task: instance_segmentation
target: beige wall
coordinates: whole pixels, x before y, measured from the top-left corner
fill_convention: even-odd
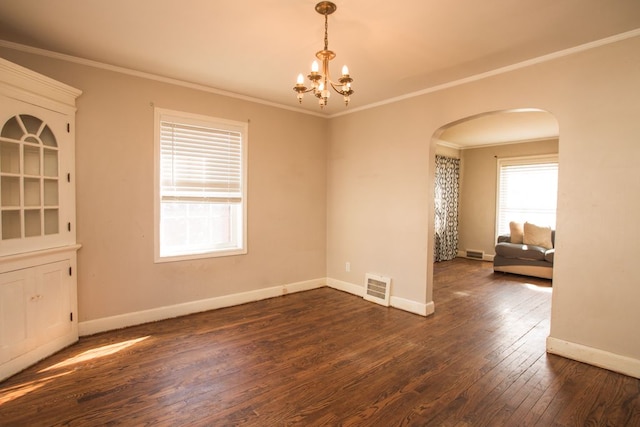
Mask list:
[[[447,123],[484,112],[521,108],[538,108],[551,112],[559,121],[559,197],[551,338],[578,348],[594,349],[615,362],[624,357],[640,375],[640,341],[638,337],[640,288],[634,266],[640,251],[638,244],[640,208],[640,175],[638,171],[640,123],[640,37],[636,37],[488,78],[325,121],[321,119],[187,89],[0,49],[4,57],[86,91],[78,102],[78,238],[81,243],[79,284],[81,319],[89,319],[324,276],[349,283],[362,285],[366,271],[393,277],[392,297],[425,305],[432,303],[433,193],[434,132]],[[152,102],[161,107],[221,116],[237,120],[251,119],[249,165],[249,252],[247,256],[160,265],[153,264],[152,219]],[[345,271],[345,262],[351,262],[351,272]]]
[[[393,105],[332,119],[329,125],[328,190],[328,226],[327,244],[328,254],[327,277],[362,286],[367,272],[392,277],[392,296],[424,304],[430,300],[427,296],[427,272],[425,262],[428,244],[426,211],[433,192],[428,192],[430,177],[427,172],[430,168],[429,147],[430,134],[415,124],[421,122],[421,111],[403,108],[406,104]],[[350,273],[345,270],[345,262],[352,264]]]
[[[558,153],[558,139],[541,141],[493,146],[473,149],[466,149],[462,151],[461,160],[461,171],[459,217],[459,252],[468,249],[482,250],[488,255],[494,255],[495,240],[497,175],[497,158],[501,158]]]
[[[640,376],[640,341],[638,337],[640,288],[634,266],[640,250],[635,236],[639,236],[640,200],[640,174],[638,170],[640,126],[640,96],[640,38],[636,37],[441,91],[333,119],[330,124],[328,186],[328,246],[327,275],[340,280],[361,284],[365,271],[380,271],[394,278],[392,294],[427,304],[432,296],[433,170],[434,144],[430,137],[444,124],[480,113],[518,108],[537,108],[551,112],[559,122],[559,196],[551,337],[576,349],[585,348],[604,353],[609,362],[631,361],[635,374]],[[343,271],[346,260],[352,260],[351,273]],[[465,176],[465,185],[472,178]]]
[[[83,246],[78,255],[79,316],[81,322],[248,291],[325,277],[326,231],[326,119],[305,115],[163,83],[84,66],[1,49],[0,54],[7,59],[80,89],[84,92],[78,100],[76,169],[77,205],[77,239]],[[151,103],[158,107],[185,111],[242,121],[250,120],[248,159],[248,255],[158,264],[153,263],[153,195],[154,111]]]

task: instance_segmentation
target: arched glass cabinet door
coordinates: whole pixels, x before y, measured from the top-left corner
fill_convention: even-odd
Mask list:
[[[58,142],[51,128],[41,119],[29,114],[19,114],[10,118],[4,123],[0,132],[0,241],[54,235],[60,233],[59,178],[59,147]]]

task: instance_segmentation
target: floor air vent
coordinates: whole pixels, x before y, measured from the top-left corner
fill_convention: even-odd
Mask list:
[[[483,260],[484,258],[484,251],[472,250],[467,249],[466,252],[466,256],[467,258]]]
[[[384,277],[372,274],[366,274],[365,292],[363,297],[366,300],[380,304],[380,305],[389,306],[390,294],[390,289],[391,279],[387,277]]]

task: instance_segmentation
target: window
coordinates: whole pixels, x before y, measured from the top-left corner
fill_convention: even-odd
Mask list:
[[[246,155],[248,124],[162,109],[155,109],[155,168],[155,258],[157,262],[241,254],[246,253]]]
[[[549,226],[555,230],[558,177],[558,163],[557,156],[534,157],[498,159],[497,224],[496,229],[497,235],[510,234],[509,221],[523,222],[528,222],[543,226]]]

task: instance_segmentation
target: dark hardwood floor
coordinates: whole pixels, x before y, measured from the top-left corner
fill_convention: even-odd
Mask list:
[[[640,426],[640,380],[545,353],[545,339],[549,332],[551,287],[549,281],[493,273],[489,263],[459,259],[435,265],[435,315],[426,318],[371,303],[349,294],[325,288],[82,338],[77,344],[0,383],[0,425],[62,425],[79,426],[110,425],[223,426],[230,425],[459,426]]]

